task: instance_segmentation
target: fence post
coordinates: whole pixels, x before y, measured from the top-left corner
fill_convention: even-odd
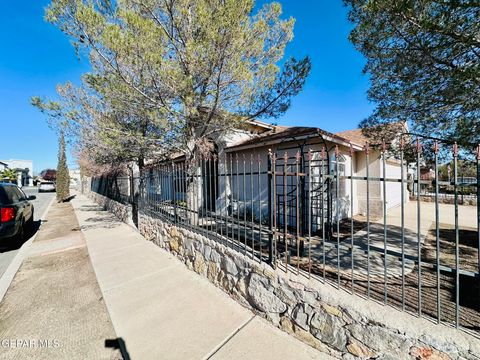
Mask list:
[[[132,211],[132,221],[138,229],[139,223],[139,204],[140,192],[143,186],[142,179],[142,174],[139,170],[139,180],[138,189],[136,189],[135,182],[134,169],[130,168],[129,180],[130,186],[130,200]]]
[[[267,159],[268,157],[267,175],[268,173],[268,203],[269,225],[269,229],[268,252],[268,262],[273,265],[273,225],[272,196],[272,160],[271,162],[272,153],[269,149]]]
[[[172,194],[172,199],[174,210],[174,223],[176,223],[177,219],[177,207],[176,198],[175,179],[175,166],[173,162],[172,161],[171,168],[171,176]]]
[[[130,199],[130,203],[133,204],[134,198],[134,182],[133,171],[128,175],[129,181],[129,190],[130,194],[129,195]]]
[[[478,270],[480,273],[480,143],[477,148],[476,158],[477,164],[476,184],[477,186],[477,197],[476,201],[477,207],[477,234],[478,240],[477,244],[478,248]]]
[[[459,326],[460,314],[459,310],[460,298],[459,292],[460,280],[460,276],[459,272],[460,268],[459,247],[459,223],[458,200],[458,147],[456,141],[453,146],[453,155],[454,177],[454,208],[455,236],[455,326],[458,330]]]
[[[418,138],[416,141],[416,162],[417,184],[417,247],[418,271],[418,314],[421,318],[422,314],[422,255],[421,232],[421,205],[420,201],[421,179],[421,171],[420,164],[422,149],[422,145]]]

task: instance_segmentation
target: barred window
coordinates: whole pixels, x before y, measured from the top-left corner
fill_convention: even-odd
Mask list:
[[[338,157],[338,176],[340,176],[339,183],[339,197],[343,197],[346,196],[346,179],[343,177],[346,176],[346,160],[345,156],[340,154]],[[330,161],[330,171],[331,175],[336,175],[337,167],[337,160],[334,154],[331,158]],[[334,192],[335,190],[335,186],[333,190]]]

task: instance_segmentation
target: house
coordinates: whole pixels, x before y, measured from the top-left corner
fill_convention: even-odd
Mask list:
[[[57,171],[54,169],[45,169],[40,173],[39,178],[40,181],[51,181],[55,182],[56,180]]]
[[[423,180],[434,180],[435,178],[435,173],[434,169],[430,168],[421,168],[420,171],[420,179]]]
[[[301,154],[300,165],[302,171],[308,172],[308,151],[312,152],[311,170],[312,188],[312,201],[319,201],[322,191],[326,200],[327,212],[331,211],[331,217],[337,214],[335,199],[336,184],[333,179],[324,179],[324,185],[320,183],[320,174],[327,175],[332,175],[338,170],[339,174],[338,195],[339,199],[338,214],[340,218],[347,218],[353,215],[361,214],[365,215],[367,211],[367,182],[363,179],[367,176],[366,163],[367,155],[365,149],[367,140],[362,134],[360,129],[352,130],[334,134],[318,128],[306,127],[281,127],[277,126],[269,130],[253,136],[249,139],[232,144],[223,150],[227,153],[238,153],[242,158],[244,154],[246,159],[260,155],[263,165],[268,163],[267,154],[270,149],[278,158],[283,158],[286,152],[288,156],[287,167],[292,168],[297,151]],[[392,157],[386,156],[385,167],[386,173],[384,177],[381,150],[371,148],[368,155],[369,169],[369,193],[370,215],[379,216],[383,211],[383,201],[388,209],[401,205],[401,182],[385,182],[387,198],[383,192],[383,182],[373,179],[383,178],[400,179],[401,175],[400,161]],[[282,194],[282,179],[278,178],[277,182],[279,186],[278,192]],[[290,194],[293,190],[292,181],[289,177],[287,189],[291,187]],[[285,162],[281,159],[277,166],[283,167]],[[322,166],[322,149],[324,149],[323,170]],[[283,202],[281,194],[279,204]],[[338,148],[338,154],[334,153]],[[404,173],[406,177],[406,167]]]
[[[7,168],[16,170],[17,174],[17,185],[21,187],[24,186],[33,186],[33,160],[25,160],[12,159],[8,160],[0,160],[0,172],[3,165],[3,170]]]
[[[401,195],[402,191],[401,184],[398,180],[402,179],[402,167],[399,159],[387,153],[385,161],[385,175],[383,172],[382,150],[373,148],[369,152],[369,176],[384,179],[389,179],[392,181],[370,181],[370,206],[374,208],[369,210],[374,216],[380,214],[383,210],[383,202],[385,201],[387,210],[401,205]],[[368,140],[362,133],[362,129],[355,129],[337,133],[337,135],[357,144],[361,144],[364,148]],[[360,181],[357,186],[356,191],[359,206],[354,214],[366,214],[366,181]],[[355,163],[354,172],[358,177],[366,177],[366,156],[365,151],[354,153]],[[408,167],[406,163],[403,167],[403,180],[407,180]],[[404,185],[404,194],[408,194],[406,182]],[[408,202],[408,195],[405,195],[404,202]],[[384,182],[386,192],[384,195]]]
[[[381,150],[372,148],[367,152],[365,146],[367,141],[359,129],[334,134],[316,127],[276,126],[257,121],[250,121],[244,129],[236,130],[215,139],[211,157],[196,164],[196,180],[193,187],[188,187],[183,155],[173,159],[177,166],[173,173],[167,169],[156,174],[154,167],[149,170],[149,192],[174,202],[186,204],[187,211],[219,216],[243,218],[260,223],[273,213],[277,225],[305,229],[310,211],[313,231],[320,231],[325,223],[330,223],[359,214],[377,217],[382,215],[385,202],[387,210],[400,205],[402,196],[401,168],[400,161],[386,153],[385,160],[385,174]],[[408,201],[407,187],[404,182],[404,202]],[[368,196],[367,191],[367,158],[368,162]],[[406,180],[406,167],[404,166],[404,175]],[[369,199],[367,210],[367,195]]]

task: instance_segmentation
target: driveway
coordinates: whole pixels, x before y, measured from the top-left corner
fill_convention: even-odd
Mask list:
[[[370,232],[368,237],[367,226],[354,234],[354,264],[355,272],[360,275],[366,275],[369,271],[371,276],[384,276],[385,269],[384,256],[384,218],[370,222]],[[435,204],[430,202],[420,202],[420,232],[418,232],[417,201],[410,201],[404,205],[404,248],[405,258],[403,269],[406,276],[414,269],[418,253],[418,237],[423,245],[427,235],[435,226]],[[402,275],[402,263],[401,259],[402,247],[401,206],[388,210],[386,221],[387,229],[387,269],[387,277],[398,277]],[[476,231],[477,227],[476,221],[477,217],[477,211],[475,206],[458,205],[458,215],[459,229]],[[441,231],[454,228],[455,220],[454,204],[439,204],[439,222]],[[349,238],[341,243],[340,250],[340,269],[348,273],[351,268],[351,252],[350,247],[351,239]],[[326,264],[337,269],[337,256],[336,241],[325,243],[326,251],[325,258]],[[321,261],[321,244],[317,244],[312,250],[317,261]],[[370,258],[367,252],[368,242],[370,246]]]

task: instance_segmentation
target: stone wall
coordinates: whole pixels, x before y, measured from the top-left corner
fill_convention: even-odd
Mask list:
[[[126,205],[111,199],[95,192],[91,191],[91,178],[86,178],[82,180],[81,189],[80,191],[105,209],[109,211],[115,215],[119,220],[132,226],[135,226],[134,222],[133,222],[132,207],[131,205]]]
[[[342,359],[444,359],[480,359],[480,340],[461,331],[431,322],[364,299],[302,275],[298,276],[291,272],[287,274],[268,265],[243,255],[195,232],[140,214],[139,229],[142,235],[162,248],[172,253],[190,269],[207,278],[239,302],[293,336],[322,351]]]
[[[462,197],[459,193],[458,198],[458,204],[461,205],[472,206],[476,206],[477,202],[476,195],[472,195],[464,196],[463,200],[462,202]],[[455,200],[453,196],[449,197],[447,197],[440,195],[438,201],[441,204],[454,204]],[[435,202],[435,196],[430,196],[420,195],[420,201],[423,202]],[[410,201],[417,201],[417,199],[416,195],[412,195],[411,197],[410,195]]]

